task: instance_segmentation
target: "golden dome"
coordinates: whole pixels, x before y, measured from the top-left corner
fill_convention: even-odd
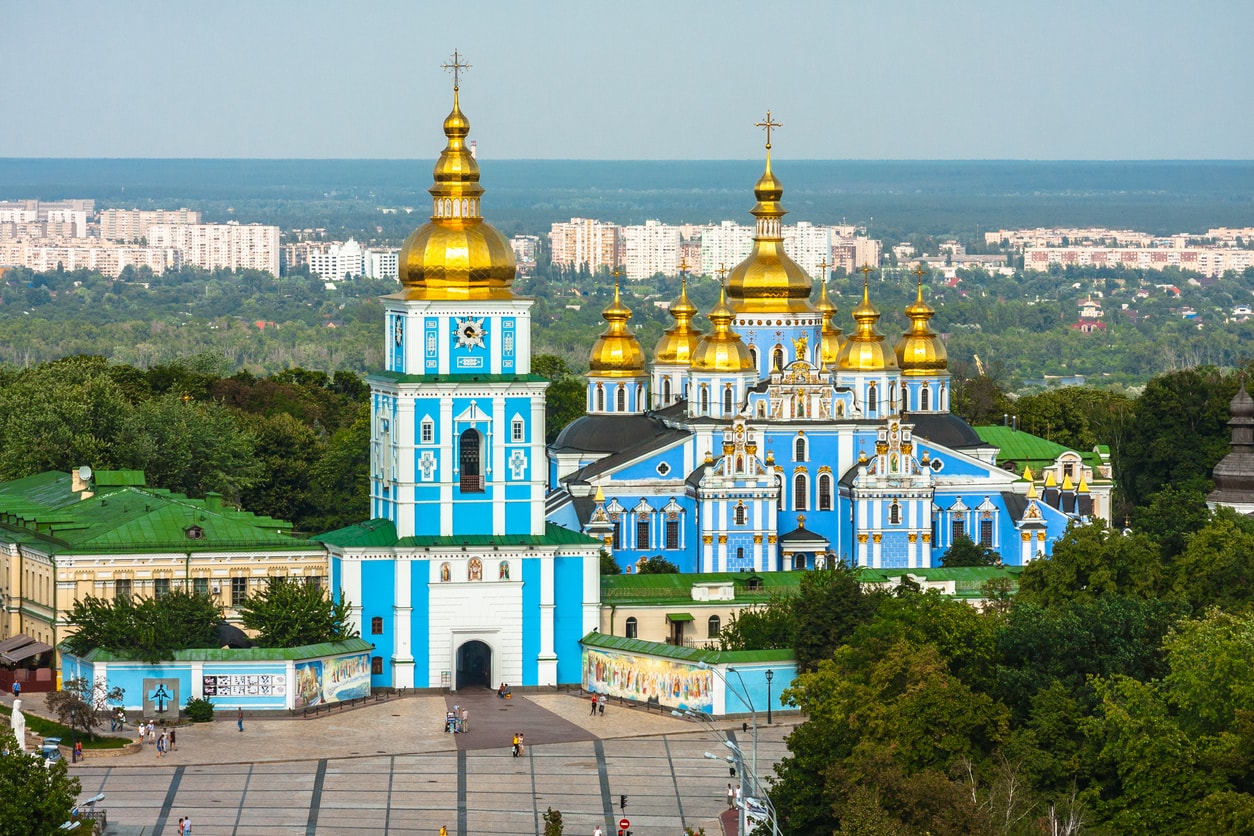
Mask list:
[[[812,290],[813,280],[784,250],[781,219],[786,212],[780,203],[784,188],[772,172],[768,134],[765,171],[755,185],[754,193],[757,201],[752,211],[756,219],[755,234],[752,251],[742,262],[732,269],[727,278],[727,295],[731,306],[736,312],[745,313],[815,312],[809,300]]]
[[[480,211],[480,198],[484,190],[479,184],[479,169],[465,142],[470,124],[459,108],[458,92],[455,86],[453,109],[442,125],[448,141],[433,169],[434,182],[429,192],[433,197],[433,210],[430,221],[410,234],[400,251],[398,259],[401,298],[451,300],[512,298],[511,288],[516,272],[514,255],[505,236],[483,220]]]
[[[692,356],[691,367],[695,370],[717,372],[740,372],[754,369],[755,365],[749,349],[731,327],[735,312],[728,306],[726,288],[722,288],[718,302],[708,315],[713,327],[712,332],[702,337]]]
[[[655,347],[654,362],[658,364],[673,364],[688,365],[695,350],[703,334],[692,326],[692,319],[698,313],[697,309],[688,298],[686,292],[686,276],[681,281],[681,295],[670,307],[669,312],[675,320],[675,324],[662,335]]]
[[[820,297],[815,307],[823,315],[821,364],[828,367],[833,366],[837,363],[843,342],[843,332],[835,323],[834,319],[837,313],[837,308],[828,295],[826,275],[824,275]]]
[[[884,337],[875,326],[881,314],[869,301],[869,270],[864,270],[864,293],[861,301],[851,312],[857,324],[854,332],[849,335],[840,351],[837,366],[840,370],[857,371],[879,371],[897,368],[896,357],[884,342]]]
[[[638,340],[627,327],[627,322],[632,316],[632,311],[621,302],[619,287],[616,281],[614,300],[603,310],[602,315],[608,324],[606,329],[591,349],[589,357],[590,374],[609,377],[635,377],[645,373],[645,358]]]
[[[922,299],[922,278],[920,274],[916,300],[904,309],[911,323],[910,328],[897,343],[895,349],[897,361],[904,375],[909,376],[931,375],[947,369],[947,351],[939,336],[929,327],[929,322],[936,311]]]

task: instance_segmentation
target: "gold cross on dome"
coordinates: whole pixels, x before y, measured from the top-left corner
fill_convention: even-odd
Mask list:
[[[683,257],[679,266],[680,273],[683,275],[687,273],[689,269],[689,266],[686,261],[686,257]]]
[[[873,268],[869,264],[865,263],[861,269],[864,274],[864,283],[869,281],[869,274]]]
[[[454,78],[454,89],[459,90],[460,71],[469,69],[471,65],[462,62],[462,58],[456,49],[450,61],[440,65],[447,71],[452,71]]]
[[[720,283],[721,284],[725,277],[728,272],[724,264],[720,264],[718,270],[716,271],[718,275]]]
[[[771,149],[771,129],[774,127],[782,127],[782,123],[772,121],[771,112],[768,108],[765,119],[766,120],[755,123],[755,126],[766,129],[766,146],[767,151]]]
[[[914,272],[918,279],[920,283],[921,283],[924,276],[927,275],[927,271],[923,269],[922,265],[919,265]]]
[[[822,274],[822,280],[826,283],[828,276],[828,264],[825,258],[820,262],[820,270]]]

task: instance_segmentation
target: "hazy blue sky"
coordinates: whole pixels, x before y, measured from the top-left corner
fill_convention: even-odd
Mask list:
[[[481,2],[258,0],[136,2],[0,0],[0,157],[225,157],[430,158],[443,146],[439,126],[451,103],[451,78],[438,66],[458,48],[473,66],[462,82],[462,101],[481,155],[500,158],[747,159],[761,154],[762,133],[752,125],[769,109],[784,126],[773,138],[777,157],[796,159],[1247,159],[1253,156],[1254,3],[1246,0],[967,0],[846,0]]]

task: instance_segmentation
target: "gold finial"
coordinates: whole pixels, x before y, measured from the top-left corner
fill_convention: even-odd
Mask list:
[[[828,276],[828,263],[825,257],[820,263],[820,270],[822,274],[822,281],[826,283]]]
[[[681,262],[679,268],[681,276],[685,275],[689,269],[689,266],[686,261],[686,256],[681,258]]]
[[[864,285],[869,283],[869,274],[873,269],[868,263],[864,263],[863,267],[859,269],[864,273]]]
[[[620,280],[623,274],[621,266],[617,266],[612,272],[611,270],[611,274],[615,279],[615,283],[616,295],[617,295],[619,287]]]
[[[447,60],[446,63],[442,64],[442,68],[453,73],[454,77],[454,92],[459,90],[460,71],[468,69],[472,66],[462,62],[462,58],[456,49],[449,63]]]
[[[725,265],[722,262],[716,272],[718,276],[720,285],[722,285],[728,271]]]
[[[755,126],[766,129],[766,142],[765,147],[768,151],[772,148],[771,141],[771,129],[774,127],[782,127],[782,123],[772,121],[771,112],[768,108],[765,119],[766,120],[755,123]]]

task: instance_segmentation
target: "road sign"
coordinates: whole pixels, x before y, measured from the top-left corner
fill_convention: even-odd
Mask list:
[[[620,831],[624,831],[630,828],[630,822],[627,818],[623,818],[619,820],[618,825]]]

